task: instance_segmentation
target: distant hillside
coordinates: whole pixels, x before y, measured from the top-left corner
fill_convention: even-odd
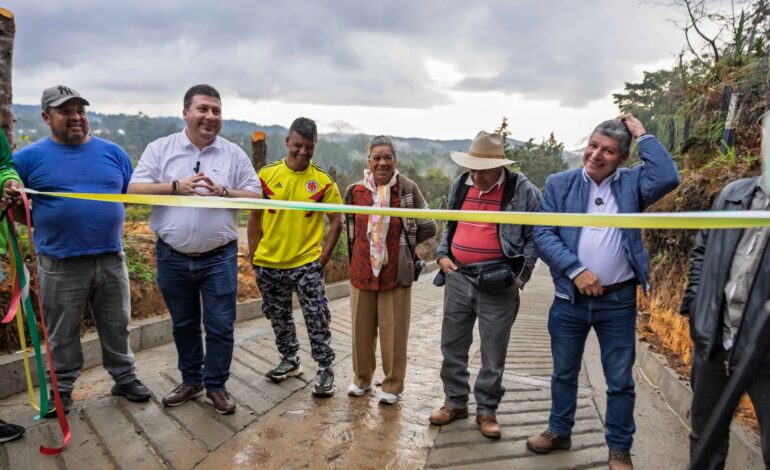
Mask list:
[[[151,117],[143,114],[133,115],[122,114],[112,115],[88,112],[92,133],[121,145],[129,154],[135,164],[148,143],[158,138],[182,130],[184,123],[181,117]],[[410,137],[393,137],[401,164],[414,171],[423,172],[430,168],[440,169],[449,176],[453,176],[459,168],[449,159],[449,151],[467,151],[471,143],[471,139],[440,140]],[[323,167],[334,167],[337,172],[360,174],[364,166],[367,152],[367,145],[372,136],[364,134],[330,133],[320,135],[314,158]],[[267,125],[244,121],[227,119],[223,123],[222,135],[241,146],[250,155],[250,137],[254,130],[265,131],[268,148],[268,160],[273,161],[283,157],[285,153],[284,139],[288,128],[277,125]],[[17,120],[15,130],[17,148],[26,145],[48,135],[48,129],[41,119],[39,106],[14,104],[13,111]],[[515,146],[523,145],[522,141],[509,138],[508,143]],[[565,152],[565,159],[575,158],[570,152]]]
[[[108,115],[89,111],[88,115],[92,130],[115,131],[129,127],[129,121],[133,118],[140,116],[146,117],[159,127],[167,127],[172,124],[181,130],[185,124],[181,117],[148,117],[143,114],[135,115],[120,114],[116,115]],[[13,112],[17,120],[16,127],[18,134],[26,129],[34,129],[47,132],[40,116],[40,107],[36,105],[27,105],[13,104]],[[263,125],[245,121],[235,120],[224,120],[222,134],[250,134],[257,130],[263,130],[266,134],[275,133],[285,133],[287,128],[276,125]]]

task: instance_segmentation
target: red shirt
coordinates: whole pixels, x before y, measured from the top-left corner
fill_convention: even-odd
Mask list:
[[[452,239],[451,252],[454,258],[464,265],[480,262],[505,259],[498,236],[497,224],[493,223],[469,222],[459,221]],[[500,211],[505,182],[488,192],[483,194],[474,186],[469,189],[461,206],[461,210]]]
[[[370,259],[370,245],[367,236],[367,228],[369,215],[356,213],[354,227],[354,240],[352,254],[350,261],[350,283],[358,289],[367,290],[388,290],[397,288],[398,255],[401,231],[401,220],[395,216],[390,218],[386,240],[386,246],[388,254],[388,262],[382,266],[379,276],[374,277]],[[373,206],[373,195],[368,189],[360,185],[356,185],[352,190],[351,199],[353,205]],[[391,186],[390,207],[400,207],[400,202],[398,185]]]

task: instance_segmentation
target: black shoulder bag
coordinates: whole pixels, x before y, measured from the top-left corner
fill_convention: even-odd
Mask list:
[[[417,281],[419,276],[421,272],[426,266],[426,262],[417,256],[417,255],[409,240],[408,233],[406,232],[404,220],[403,218],[398,218],[401,222],[402,234],[403,232],[410,253],[413,260],[414,270],[414,281]]]

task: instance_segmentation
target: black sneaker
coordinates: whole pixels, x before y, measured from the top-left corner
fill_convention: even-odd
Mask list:
[[[125,396],[128,401],[135,402],[145,402],[149,400],[151,396],[150,390],[138,379],[135,379],[131,382],[120,385],[116,384],[113,386],[111,391],[112,395]]]
[[[302,371],[299,361],[299,357],[295,362],[283,357],[277,366],[266,373],[265,376],[272,381],[276,383],[281,382],[290,377],[301,375]]]
[[[6,422],[0,419],[0,443],[11,441],[16,439],[22,436],[25,431],[24,427]]]
[[[68,414],[72,405],[72,401],[71,392],[65,391],[60,391],[59,393],[63,410],[65,415]],[[54,395],[52,390],[49,397],[48,404],[49,408],[48,412],[43,416],[46,418],[53,418],[57,417],[57,410],[55,406],[55,402]]]
[[[334,375],[333,371],[329,366],[318,370],[315,381],[315,384],[312,392],[314,396],[323,397],[328,397],[332,396],[334,392],[333,389]]]

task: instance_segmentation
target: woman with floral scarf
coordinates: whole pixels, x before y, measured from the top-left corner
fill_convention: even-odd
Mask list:
[[[411,286],[414,279],[415,248],[417,244],[435,235],[436,231],[435,221],[429,220],[358,214],[347,214],[346,219],[350,265],[350,296],[352,317],[354,382],[349,385],[349,395],[359,397],[372,389],[372,378],[376,367],[375,354],[377,337],[379,332],[384,379],[377,399],[384,404],[395,404],[404,388],[407,358],[407,339],[409,330],[411,302]],[[428,206],[417,185],[396,170],[396,150],[390,139],[384,136],[376,136],[369,143],[368,168],[364,170],[364,179],[348,187],[345,196],[346,204],[380,207],[398,207],[424,209]]]

